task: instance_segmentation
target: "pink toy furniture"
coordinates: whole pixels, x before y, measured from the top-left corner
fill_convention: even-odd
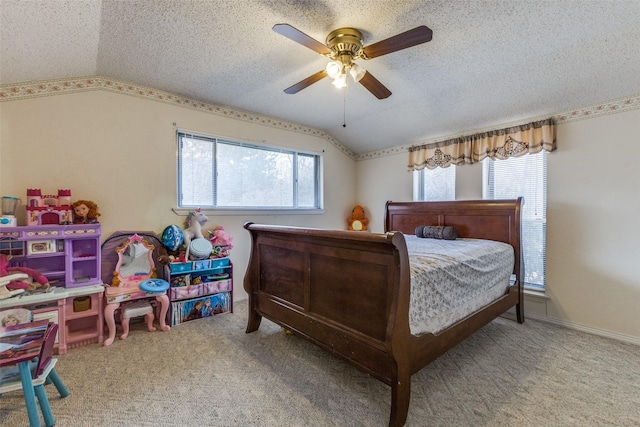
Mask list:
[[[39,225],[46,225],[71,224],[73,217],[73,212],[71,200],[71,191],[67,189],[59,189],[57,195],[42,195],[41,189],[27,189],[26,220],[28,226]]]
[[[0,227],[0,258],[10,259],[7,267],[25,267],[39,272],[46,277],[49,283],[49,288],[36,286],[35,291],[23,292],[9,298],[2,295],[2,281],[0,277],[0,311],[22,307],[32,310],[35,320],[47,319],[60,325],[54,349],[61,355],[66,353],[68,349],[94,343],[103,343],[104,290],[101,265],[101,224],[63,225],[56,225]],[[115,265],[115,261],[110,268],[109,276]],[[107,284],[112,280],[108,277]]]
[[[144,316],[147,327],[150,332],[156,331],[156,329],[153,325],[154,315],[153,308],[149,302],[145,300],[139,300],[125,305],[122,310],[122,319],[121,321],[123,329],[123,333],[120,338],[122,339],[126,339],[129,333],[129,320],[134,317]]]
[[[116,331],[115,314],[118,309],[122,307],[122,319],[123,333],[120,338],[125,340],[128,336],[130,318],[144,315],[149,331],[156,331],[153,325],[154,315],[150,300],[155,299],[160,307],[159,320],[161,331],[170,331],[170,326],[166,324],[167,313],[169,308],[169,299],[166,291],[158,292],[150,292],[140,289],[140,284],[146,280],[157,276],[152,256],[154,247],[138,234],[134,234],[116,249],[119,258],[113,276],[111,286],[105,288],[106,305],[104,311],[104,316],[110,334],[103,344],[107,346],[111,345],[115,339]]]

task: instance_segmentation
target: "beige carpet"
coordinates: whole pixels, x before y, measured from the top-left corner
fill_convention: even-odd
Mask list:
[[[389,414],[390,388],[360,372],[297,336],[283,334],[277,326],[265,319],[257,332],[245,335],[246,303],[238,303],[235,313],[195,321],[174,327],[170,332],[146,332],[142,324],[135,324],[129,338],[104,348],[96,344],[74,349],[59,357],[58,371],[71,394],[62,400],[52,385],[46,388],[58,426],[386,426]],[[524,324],[498,319],[414,376],[407,426],[640,426],[640,347],[562,328],[551,324],[530,320]],[[0,426],[7,427],[28,425],[22,393],[14,392],[0,397]]]

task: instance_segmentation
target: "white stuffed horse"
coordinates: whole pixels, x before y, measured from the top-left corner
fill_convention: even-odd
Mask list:
[[[187,227],[183,230],[184,238],[184,245],[188,248],[192,240],[199,238],[204,238],[202,231],[202,225],[208,221],[208,217],[203,213],[202,213],[200,208],[198,208],[193,211],[189,213],[185,221],[185,226]]]

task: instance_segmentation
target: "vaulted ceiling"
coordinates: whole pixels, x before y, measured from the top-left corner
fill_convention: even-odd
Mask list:
[[[640,3],[636,0],[508,0],[502,1],[450,0],[435,1],[415,0],[63,0],[41,1],[0,0],[0,85],[84,76],[102,76],[174,93],[191,99],[250,112],[324,130],[356,154],[429,141],[556,114],[565,111],[640,93]],[[352,79],[346,89],[335,89],[328,77],[291,96],[282,90],[325,68],[328,59],[272,30],[277,23],[287,23],[322,43],[333,29],[352,26],[363,33],[365,46],[424,24],[433,31],[432,41],[359,63],[393,93],[381,101]]]

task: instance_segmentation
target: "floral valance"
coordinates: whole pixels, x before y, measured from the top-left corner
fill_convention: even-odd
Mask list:
[[[453,165],[472,164],[480,161],[487,157],[494,159],[505,159],[531,153],[537,153],[542,150],[551,151],[556,150],[555,129],[555,124],[551,118],[518,126],[455,138],[444,141],[426,144],[409,148],[409,170],[433,169]]]

